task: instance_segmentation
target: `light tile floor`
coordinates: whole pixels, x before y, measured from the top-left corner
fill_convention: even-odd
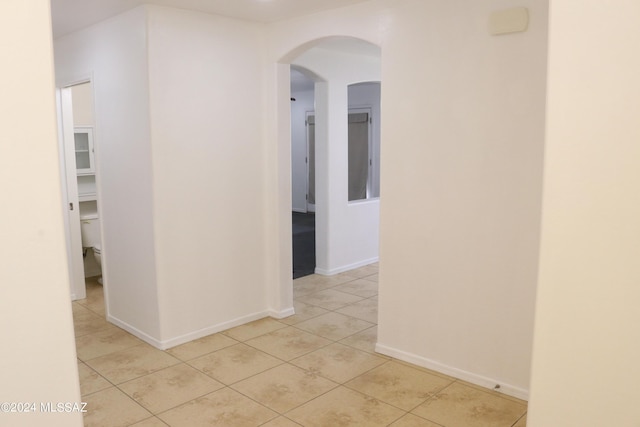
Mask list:
[[[332,427],[342,426],[447,427],[526,427],[526,402],[375,353],[377,326],[377,264],[330,277],[314,275],[294,280],[295,315],[281,320],[267,318],[199,339],[165,351],[160,351],[104,320],[105,313],[102,287],[92,280],[87,281],[87,299],[73,302],[73,308],[81,392],[89,408],[84,420],[86,427],[136,426],[141,427],[257,426],[274,427],[305,426]]]

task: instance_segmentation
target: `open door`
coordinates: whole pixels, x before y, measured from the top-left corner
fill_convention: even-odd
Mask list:
[[[76,168],[72,92],[71,87],[57,90],[60,165],[61,169],[62,193],[67,249],[70,278],[70,291],[72,300],[86,298],[86,289],[85,285],[81,233],[77,176]]]

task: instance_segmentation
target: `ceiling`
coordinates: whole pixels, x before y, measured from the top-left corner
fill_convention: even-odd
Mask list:
[[[266,23],[309,14],[324,10],[342,7],[369,0],[51,0],[52,21],[54,38],[83,28],[131,9],[145,3],[199,11],[209,13],[223,15],[235,18]]]

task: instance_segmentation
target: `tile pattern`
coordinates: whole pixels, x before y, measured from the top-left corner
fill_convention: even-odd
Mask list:
[[[87,299],[73,302],[78,364],[83,400],[89,403],[84,425],[105,427],[258,426],[270,427],[329,426],[460,427],[526,427],[526,402],[466,383],[462,381],[376,353],[378,266],[374,264],[330,277],[313,275],[294,280],[294,316],[279,320],[266,318],[178,346],[162,352],[105,321],[102,287],[93,280],[87,281]]]

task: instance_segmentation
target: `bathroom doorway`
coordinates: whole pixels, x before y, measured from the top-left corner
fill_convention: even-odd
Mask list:
[[[101,244],[101,229],[99,224],[96,157],[96,137],[93,107],[93,91],[90,79],[71,84],[58,90],[58,105],[60,160],[64,206],[66,213],[64,217],[71,284],[71,300],[86,298],[86,278],[97,278],[101,276],[101,268],[99,263]]]

